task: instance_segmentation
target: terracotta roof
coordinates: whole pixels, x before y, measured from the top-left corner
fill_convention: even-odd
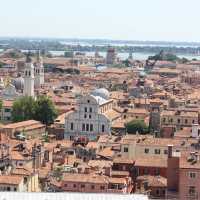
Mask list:
[[[15,168],[12,172],[13,175],[17,175],[30,176],[31,175],[31,171],[27,169],[23,168]]]
[[[23,176],[9,175],[1,175],[0,178],[0,185],[4,184],[11,185],[19,185],[23,180]]]
[[[133,164],[134,162],[134,160],[133,159],[129,159],[118,157],[116,158],[114,158],[113,163],[120,164]]]
[[[126,179],[124,178],[117,178],[109,177],[108,181],[110,182],[108,183],[117,184],[126,184]]]
[[[72,182],[76,183],[74,182],[81,183],[96,183],[103,184],[107,182],[106,177],[102,175],[86,174],[73,174],[67,173],[65,174],[64,174],[63,178],[63,182]]]
[[[98,168],[111,167],[113,163],[111,162],[113,161],[101,160],[91,160],[88,162],[88,166],[95,168],[97,167]]]
[[[113,157],[115,153],[114,152],[111,147],[107,147],[103,149],[97,154],[104,157]]]
[[[139,157],[141,158],[137,158],[135,162],[135,166],[141,167],[140,166],[144,167],[142,166],[147,167],[158,167],[167,168],[167,159],[162,158],[158,157],[159,158],[155,157]]]
[[[24,127],[31,126],[39,124],[41,124],[41,122],[33,120],[29,120],[25,121],[14,123],[9,124],[4,126],[3,128],[8,128],[12,129]]]
[[[148,175],[144,176],[139,176],[138,175],[137,180],[146,181],[148,182],[148,186],[151,187],[167,187],[167,179],[161,176],[153,176]]]

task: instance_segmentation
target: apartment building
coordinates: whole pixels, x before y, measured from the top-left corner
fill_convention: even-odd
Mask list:
[[[198,124],[198,118],[199,116],[198,111],[184,110],[163,110],[161,113],[161,127],[163,126],[170,125],[176,127],[178,130],[184,127],[190,127],[194,124]]]
[[[193,139],[187,140],[187,142],[183,139],[163,138],[156,138],[150,135],[139,136],[135,135],[127,135],[122,139],[121,146],[121,153],[122,157],[130,159],[136,159],[142,157],[146,157],[150,158],[154,157],[161,158],[167,158],[168,152],[168,145],[170,144],[174,145],[173,151],[175,152],[179,152],[182,150],[188,150],[192,149],[191,145],[194,141]]]
[[[131,192],[132,188],[131,178],[127,179],[128,178],[117,178],[109,177],[104,175],[90,174],[65,174],[62,181],[61,186],[61,191],[70,192],[77,192],[96,193],[120,193],[124,194],[129,193]]]
[[[180,159],[179,179],[179,198],[182,200],[186,200],[191,199],[196,200],[200,199],[200,184],[199,180],[200,176],[200,163],[199,156],[200,156],[199,152],[188,152],[184,154],[183,154]]]

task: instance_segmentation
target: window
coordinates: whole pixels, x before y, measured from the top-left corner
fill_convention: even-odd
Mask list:
[[[171,117],[170,122],[173,123],[173,119]]]
[[[92,184],[91,189],[95,189],[95,186],[93,185]]]
[[[193,179],[196,178],[196,173],[194,172],[189,172],[189,177]]]
[[[74,184],[73,187],[76,188],[76,184]]]
[[[9,112],[12,111],[8,108],[5,108],[4,111],[5,112]]]
[[[24,183],[25,185],[28,181],[27,177],[24,177]]]
[[[72,124],[71,122],[71,130],[73,130],[74,126],[73,122]]]
[[[156,194],[159,195],[160,193],[160,191],[158,190],[156,190]]]
[[[156,176],[160,175],[160,169],[156,168],[154,173],[155,173]]]
[[[149,171],[147,168],[144,168],[144,175],[148,175]]]
[[[18,188],[14,187],[14,191],[17,191],[17,189]]]
[[[29,76],[31,76],[31,72],[29,70]]]
[[[155,149],[155,154],[160,154],[160,149]]]
[[[82,124],[82,131],[85,131],[85,124]]]
[[[145,190],[148,190],[148,182],[145,181],[143,184]]]
[[[105,125],[102,125],[102,132],[105,132]]]
[[[101,191],[102,190],[105,190],[105,186],[100,186]]]
[[[90,124],[90,131],[93,131],[93,124]]]
[[[91,119],[91,115],[89,115],[89,119]]]
[[[195,122],[195,120],[192,120],[193,125]]]
[[[168,150],[164,150],[164,154],[168,154]]]
[[[84,108],[85,112],[87,112],[87,107]]]
[[[87,114],[84,114],[84,118],[87,118]]]
[[[81,185],[81,188],[85,188],[85,185]]]
[[[10,187],[7,187],[7,191],[10,191]]]
[[[180,125],[180,119],[179,119],[177,121]]]
[[[128,147],[124,147],[124,152],[128,152]]]
[[[89,124],[86,124],[86,131],[89,131]]]
[[[90,100],[87,100],[88,103],[90,103]]]
[[[163,122],[166,122],[166,118],[163,118]]]
[[[92,112],[92,107],[90,107],[90,112]]]
[[[188,122],[187,118],[186,120],[185,118],[185,124],[189,123]]]
[[[190,186],[189,189],[188,193],[190,194],[188,195],[194,195],[196,193],[195,186]]]
[[[65,184],[63,185],[66,187],[69,185]]]
[[[146,155],[147,154],[149,153],[149,149],[146,148],[145,151]]]

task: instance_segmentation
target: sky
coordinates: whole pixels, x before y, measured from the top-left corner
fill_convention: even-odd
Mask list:
[[[0,36],[19,37],[37,37],[70,38],[84,38],[88,39],[93,38],[97,39],[138,40],[165,41],[181,41],[200,42],[200,27],[199,23],[200,17],[200,0],[0,0]]]

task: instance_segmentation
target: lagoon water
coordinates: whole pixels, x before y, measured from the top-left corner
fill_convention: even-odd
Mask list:
[[[150,56],[155,55],[152,53],[153,54],[147,53],[134,52],[133,55],[133,59],[138,60],[145,60]],[[180,58],[184,57],[191,60],[191,59],[195,58],[199,60],[200,60],[200,55],[192,55],[188,54],[182,55],[183,54],[178,54],[176,55],[180,57]],[[122,52],[124,53],[119,53],[117,54],[120,59],[124,60],[128,58],[129,57],[129,53],[127,52]],[[53,54],[53,55],[58,56],[64,55],[64,51],[51,51],[49,52]],[[95,52],[83,52],[88,56],[94,56]],[[100,57],[101,56],[106,57],[106,52],[99,52]]]

